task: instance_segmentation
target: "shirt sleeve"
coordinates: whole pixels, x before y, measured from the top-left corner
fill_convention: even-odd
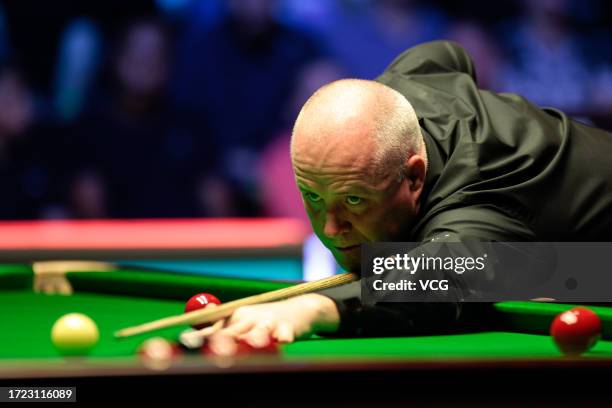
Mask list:
[[[368,337],[420,335],[429,333],[453,330],[460,319],[463,305],[457,302],[434,302],[378,303],[374,305],[364,304],[361,299],[361,280],[345,285],[321,291],[318,293],[328,297],[335,303],[340,315],[340,325],[335,335],[342,337]]]
[[[473,62],[469,55],[459,44],[448,41],[434,41],[418,45],[405,51],[396,58],[386,69],[384,73],[392,73],[406,75],[454,73],[464,73],[476,80],[476,75]]]

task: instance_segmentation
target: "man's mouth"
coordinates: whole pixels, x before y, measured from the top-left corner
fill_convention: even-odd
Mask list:
[[[360,244],[356,244],[358,245],[346,246],[342,247],[338,246],[336,246],[336,249],[344,253],[352,251],[360,248]]]

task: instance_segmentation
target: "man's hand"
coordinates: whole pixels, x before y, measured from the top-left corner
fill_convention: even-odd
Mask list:
[[[306,337],[315,332],[333,332],[337,330],[339,323],[339,314],[334,302],[327,297],[316,294],[308,294],[282,301],[242,307],[237,309],[227,321],[225,327],[217,332],[208,339],[210,347],[219,355],[232,354],[236,340],[244,340],[255,348],[267,346],[271,339],[283,343],[288,343],[300,338]]]

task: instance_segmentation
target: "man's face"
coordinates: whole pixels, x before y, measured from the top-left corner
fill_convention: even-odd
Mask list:
[[[409,180],[399,177],[397,168],[383,173],[373,159],[374,141],[367,137],[353,138],[349,136],[328,140],[324,143],[295,142],[293,164],[297,182],[308,214],[316,235],[333,254],[336,260],[345,270],[356,271],[360,270],[360,244],[368,242],[392,241],[400,238],[413,221],[418,207],[415,194],[409,186]]]

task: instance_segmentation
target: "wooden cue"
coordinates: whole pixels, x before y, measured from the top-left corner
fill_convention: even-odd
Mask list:
[[[122,329],[115,333],[115,338],[123,338],[183,324],[196,324],[211,323],[230,316],[239,307],[275,301],[349,283],[358,279],[357,275],[353,273],[345,273],[310,282],[299,284],[285,288],[251,296],[223,304],[211,309],[206,308],[175,316],[168,317],[135,326]]]

